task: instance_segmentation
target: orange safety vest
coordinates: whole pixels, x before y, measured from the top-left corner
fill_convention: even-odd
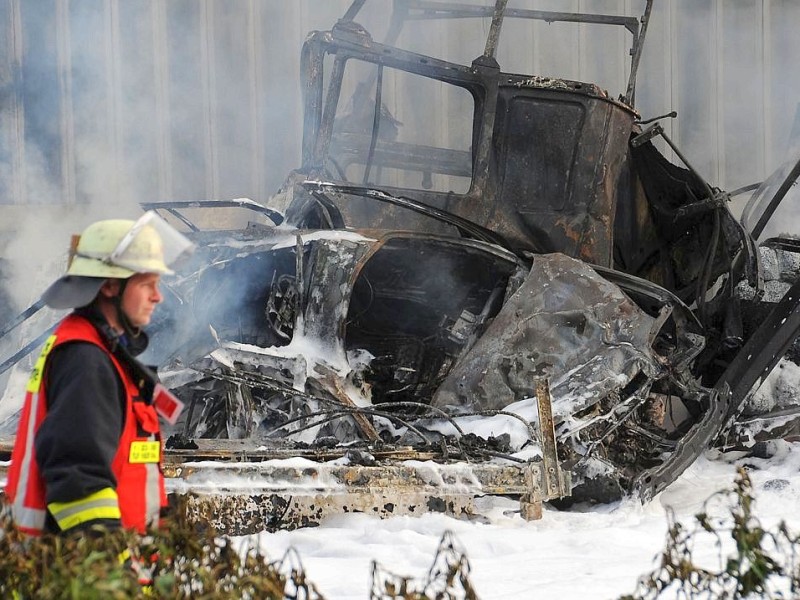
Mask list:
[[[112,471],[117,481],[116,491],[123,527],[137,530],[144,533],[148,525],[157,525],[161,508],[166,506],[164,479],[160,468],[161,444],[158,417],[154,407],[139,396],[139,390],[127,372],[105,345],[99,333],[91,323],[83,317],[73,314],[66,317],[47,341],[34,367],[27,389],[9,469],[6,495],[11,504],[12,516],[20,530],[36,536],[43,531],[47,512],[46,489],[35,454],[34,437],[47,412],[47,396],[44,373],[47,358],[52,349],[62,344],[73,341],[91,342],[104,350],[116,369],[126,389],[125,421],[118,448],[112,463]]]

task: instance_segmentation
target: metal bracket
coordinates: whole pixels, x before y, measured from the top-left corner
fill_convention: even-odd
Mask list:
[[[547,378],[536,378],[535,387],[539,418],[540,437],[544,470],[542,479],[545,487],[545,497],[551,498],[568,496],[571,492],[569,482],[565,479],[558,460],[551,397]]]
[[[630,144],[632,147],[636,148],[649,141],[656,136],[663,135],[664,131],[660,123],[656,123],[644,129],[642,133],[631,139]]]

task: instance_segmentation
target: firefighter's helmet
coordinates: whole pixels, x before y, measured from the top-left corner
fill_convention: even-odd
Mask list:
[[[51,285],[41,298],[51,308],[73,308],[86,305],[93,300],[104,281],[109,278],[127,279],[137,273],[154,273],[167,275],[174,273],[170,267],[179,257],[192,250],[193,244],[152,211],[148,211],[137,221],[121,219],[102,220],[89,225],[80,236],[76,246],[70,251],[70,261],[66,274]]]

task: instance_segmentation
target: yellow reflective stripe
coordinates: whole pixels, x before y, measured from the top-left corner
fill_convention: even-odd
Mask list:
[[[121,517],[116,491],[111,488],[106,488],[81,499],[65,503],[48,503],[48,508],[62,530],[66,530],[86,522],[97,519],[120,519]]]
[[[52,349],[56,341],[56,335],[51,335],[46,341],[38,358],[33,368],[27,387],[27,391],[31,393],[35,393],[39,391],[44,371],[44,367],[47,356]]]

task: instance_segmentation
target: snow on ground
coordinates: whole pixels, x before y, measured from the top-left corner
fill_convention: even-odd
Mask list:
[[[445,531],[451,531],[471,564],[471,580],[481,599],[607,599],[633,592],[639,577],[655,568],[655,557],[663,547],[667,528],[666,507],[670,507],[686,526],[694,525],[693,517],[714,492],[733,487],[737,464],[748,463],[756,499],[755,514],[766,526],[784,519],[793,531],[800,531],[800,444],[779,443],[779,453],[770,460],[744,459],[735,462],[731,456],[716,456],[711,453],[695,462],[678,480],[645,507],[629,499],[613,505],[586,507],[579,511],[561,512],[546,506],[542,520],[527,523],[519,517],[517,502],[502,498],[481,500],[489,523],[469,522],[437,515],[380,519],[356,513],[327,519],[320,527],[260,534],[246,541],[259,544],[263,553],[276,560],[290,548],[296,549],[307,575],[325,597],[332,600],[369,599],[371,564],[374,559],[386,570],[423,581],[433,561],[439,541]],[[694,550],[705,566],[719,569],[718,552],[710,541]]]
[[[238,539],[244,545],[257,546],[272,560],[280,559],[290,548],[295,550],[310,582],[329,600],[368,600],[373,559],[386,571],[424,581],[444,532],[452,532],[458,545],[466,554],[471,567],[470,580],[482,600],[612,599],[634,591],[638,579],[656,566],[655,559],[664,545],[669,508],[686,527],[693,530],[694,515],[704,509],[704,501],[718,491],[732,488],[738,465],[747,465],[756,499],[754,513],[768,530],[783,519],[794,533],[800,532],[800,443],[778,442],[776,455],[769,459],[746,458],[735,454],[721,455],[711,450],[698,460],[675,482],[646,506],[629,499],[611,505],[587,506],[571,511],[559,511],[546,505],[542,520],[526,522],[518,515],[519,504],[510,498],[492,497],[478,499],[477,505],[486,519],[472,522],[433,514],[416,517],[396,517],[384,520],[362,514],[349,514],[329,518],[319,527],[259,534]],[[706,568],[720,569],[719,552],[707,536],[693,554]],[[710,514],[729,515],[729,511],[711,503]]]

